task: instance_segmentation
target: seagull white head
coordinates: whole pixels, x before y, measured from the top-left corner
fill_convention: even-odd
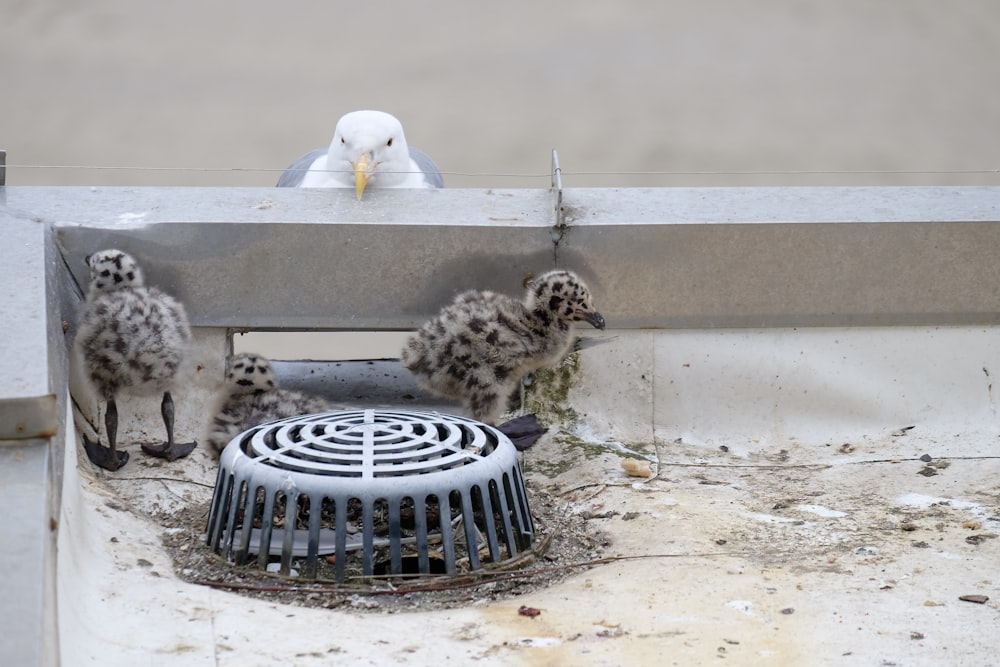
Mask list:
[[[333,172],[333,176],[345,186],[354,186],[359,200],[368,184],[379,187],[406,187],[407,181],[419,177],[422,181],[422,175],[413,173],[409,151],[400,121],[389,113],[371,110],[362,110],[346,114],[338,122],[328,153],[327,168]]]

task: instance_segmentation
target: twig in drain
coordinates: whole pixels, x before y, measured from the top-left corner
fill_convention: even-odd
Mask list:
[[[138,480],[149,481],[174,482],[192,484],[207,488],[214,489],[215,485],[187,479],[174,478],[158,476],[144,476],[116,477],[108,476],[102,479],[109,481],[127,481]]]
[[[441,581],[440,575],[435,575],[434,581],[397,584],[395,588],[370,590],[362,587],[335,583],[320,582],[309,584],[269,584],[265,585],[236,582],[205,580],[196,580],[191,583],[216,588],[258,592],[319,593],[347,593],[352,594],[363,592],[369,595],[404,595],[423,592],[439,592],[474,588],[483,584],[510,581],[581,568],[586,568],[623,561],[647,559],[680,558],[728,557],[742,555],[737,552],[706,552],[701,553],[667,554],[652,554],[628,556],[614,556],[521,571],[509,571],[487,570],[471,573]],[[358,576],[358,579],[370,580],[375,577]]]

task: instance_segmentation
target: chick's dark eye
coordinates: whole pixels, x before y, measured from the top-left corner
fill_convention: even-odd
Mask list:
[[[387,147],[391,147],[393,143],[393,138],[389,138],[387,142]]]
[[[343,144],[347,143],[346,142],[344,137],[341,137],[341,143]]]

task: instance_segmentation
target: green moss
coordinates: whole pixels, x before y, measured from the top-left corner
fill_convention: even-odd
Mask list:
[[[552,437],[552,446],[546,448],[546,456],[525,456],[523,463],[526,472],[532,472],[541,474],[552,479],[584,461],[597,459],[610,454],[638,458],[643,457],[622,452],[619,446],[615,444],[601,443],[588,441],[568,432],[561,430]]]
[[[535,413],[543,422],[564,428],[572,426],[578,419],[578,415],[568,402],[569,392],[580,371],[580,361],[578,352],[569,353],[557,366],[537,370],[533,376],[532,382],[525,390],[525,411],[531,413]]]
[[[652,444],[625,445],[587,441],[573,433],[580,416],[569,403],[570,390],[576,383],[581,370],[580,354],[574,350],[554,367],[537,370],[533,375],[531,384],[526,387],[524,397],[524,412],[536,414],[540,421],[555,432],[550,445],[545,447],[545,455],[525,456],[523,464],[525,472],[541,474],[548,478],[554,478],[584,461],[596,459],[611,454],[620,457],[644,459],[644,454],[654,452]]]
[[[552,479],[575,466],[582,460],[595,458],[607,452],[607,448],[597,444],[587,442],[580,438],[565,431],[559,431],[552,440],[554,446],[552,455],[525,457],[524,462],[525,471],[538,473]]]
[[[655,452],[655,446],[649,443],[639,443],[595,442],[586,440],[564,430],[561,430],[553,436],[551,445],[547,445],[543,454],[538,450],[534,450],[536,455],[525,456],[522,463],[525,472],[539,474],[551,479],[558,476],[583,462],[613,455],[621,459],[630,458],[646,461],[650,460],[649,456]]]

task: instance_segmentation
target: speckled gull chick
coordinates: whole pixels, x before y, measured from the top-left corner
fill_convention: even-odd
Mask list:
[[[107,448],[83,435],[85,451],[92,462],[105,469],[115,471],[128,462],[128,452],[116,450],[118,418],[116,397],[123,389],[142,394],[162,393],[161,412],[167,435],[166,444],[141,446],[146,453],[172,461],[187,455],[196,447],[196,443],[178,443],[174,441],[174,406],[170,390],[191,337],[186,313],[181,303],[155,287],[144,287],[143,273],[133,257],[117,249],[106,249],[86,257],[91,278],[75,341],[89,379],[106,403],[105,425],[108,442]]]
[[[207,439],[214,453],[218,456],[236,435],[256,426],[280,419],[301,415],[327,412],[332,408],[325,400],[295,391],[278,388],[273,369],[268,359],[262,356],[250,353],[240,353],[231,358],[224,388],[219,396]]]
[[[458,295],[451,304],[410,336],[402,352],[402,362],[414,375],[419,385],[434,394],[459,401],[471,417],[493,425],[503,411],[509,398],[524,376],[537,369],[557,364],[569,350],[574,338],[574,323],[584,321],[599,329],[605,329],[605,320],[595,308],[588,287],[574,272],[553,269],[530,282],[523,300],[489,291],[467,291]]]
[[[362,110],[345,114],[337,124],[329,149],[316,149],[302,156],[287,168],[277,182],[277,187],[354,187],[359,200],[367,187],[392,188],[443,188],[443,180],[439,170],[429,156],[407,144],[400,121],[388,113],[370,110]]]

